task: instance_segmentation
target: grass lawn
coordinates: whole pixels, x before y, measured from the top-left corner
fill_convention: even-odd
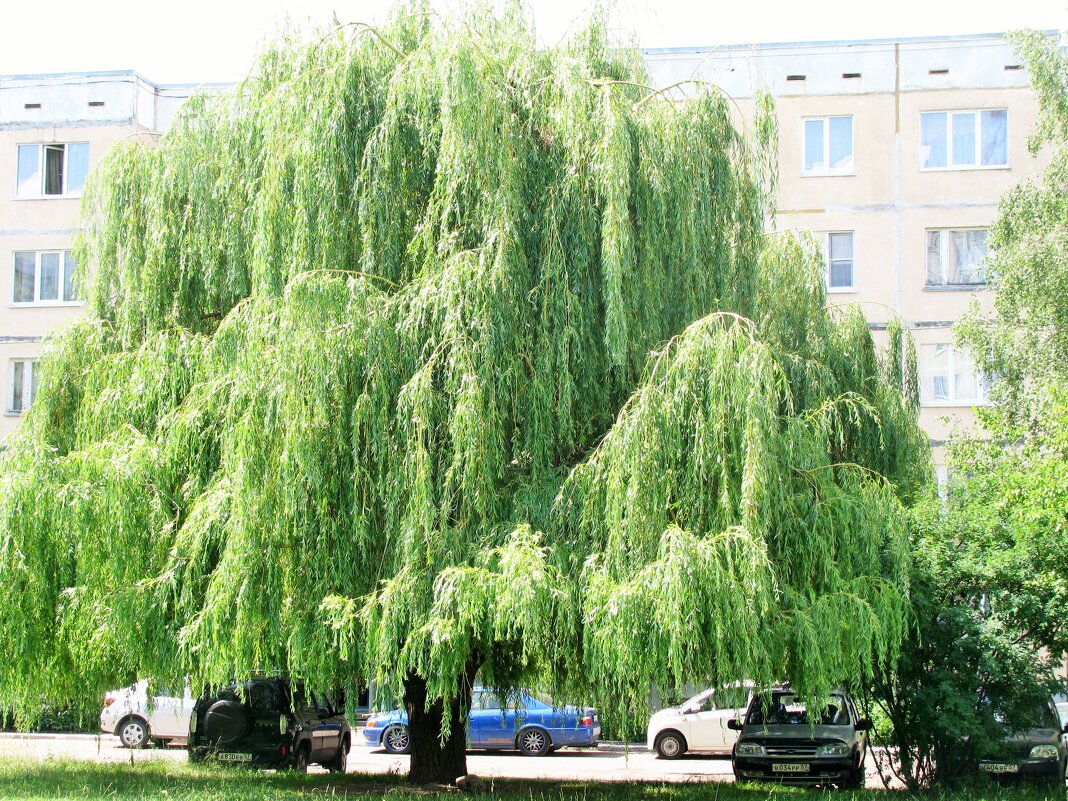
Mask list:
[[[312,775],[276,774],[236,768],[154,762],[135,765],[104,765],[78,761],[37,761],[0,758],[0,800],[75,799],[90,801],[101,799],[164,799],[168,801],[285,801],[292,799],[318,799],[343,796],[355,799],[459,799],[467,796],[456,791],[442,792],[408,788],[400,776],[367,776],[352,774],[342,778],[324,774]],[[737,787],[731,783],[671,784],[635,783],[601,783],[487,780],[488,793],[482,798],[499,798],[508,801],[562,801],[569,798],[584,801],[780,801],[803,801],[825,796],[842,801],[892,801],[906,797],[902,794],[879,791],[843,792],[762,786]],[[1033,787],[1007,788],[981,785],[976,789],[923,797],[945,801],[1066,801],[1064,788]]]

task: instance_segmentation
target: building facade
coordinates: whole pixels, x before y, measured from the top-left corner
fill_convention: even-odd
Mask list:
[[[953,347],[952,325],[973,302],[988,309],[991,299],[986,280],[987,229],[996,217],[998,200],[1008,188],[1045,167],[1047,159],[1029,155],[1026,140],[1036,121],[1038,105],[1019,57],[999,34],[854,42],[831,42],[645,51],[654,85],[665,86],[694,79],[716,85],[732,99],[742,119],[751,119],[756,91],[766,88],[775,99],[779,131],[779,189],[773,224],[778,230],[805,229],[815,232],[824,245],[829,298],[833,304],[859,303],[874,330],[883,329],[890,315],[898,315],[909,325],[917,345],[922,426],[931,439],[939,472],[944,474],[944,443],[954,425],[970,423],[974,407],[986,401],[986,383],[967,352]],[[686,83],[677,90],[681,96],[694,90]]]
[[[0,391],[3,405],[0,417],[0,438],[6,437],[17,425],[21,415],[33,400],[37,384],[35,368],[44,335],[83,313],[83,294],[77,283],[71,253],[82,190],[87,175],[113,144],[129,136],[161,133],[169,126],[178,108],[196,88],[190,85],[157,86],[134,72],[117,72],[0,76]]]

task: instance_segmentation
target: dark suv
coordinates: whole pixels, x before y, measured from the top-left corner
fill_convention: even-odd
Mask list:
[[[1034,779],[1045,780],[1060,784],[1064,783],[1068,761],[1068,748],[1062,735],[1068,732],[1068,726],[1062,724],[1052,698],[1045,703],[1032,710],[1027,719],[1030,725],[1022,730],[1013,729],[1007,725],[1003,714],[995,712],[994,717],[1002,728],[1002,737],[979,762],[979,769],[998,780]]]
[[[728,728],[741,732],[732,757],[735,778],[740,782],[757,780],[844,787],[863,787],[868,734],[871,722],[860,717],[850,694],[840,690],[832,691],[819,709],[812,709],[788,687],[776,687],[765,691],[755,693],[743,718],[728,721]]]
[[[210,757],[222,762],[305,771],[310,764],[321,764],[333,772],[344,773],[347,767],[347,756],[352,740],[351,729],[342,711],[337,710],[331,701],[306,692],[302,682],[292,682],[286,678],[270,677],[237,682],[207,691],[195,702],[190,719],[188,745],[190,761],[201,761]]]

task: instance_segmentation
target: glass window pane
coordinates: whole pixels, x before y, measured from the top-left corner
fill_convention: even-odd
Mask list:
[[[978,384],[974,362],[969,352],[965,350],[959,350],[954,353],[954,390],[953,399],[960,402],[973,402],[978,400]]]
[[[9,399],[9,410],[13,412],[21,412],[23,409],[23,395],[25,383],[25,372],[26,362],[20,361],[13,361],[12,368],[11,395]]]
[[[984,282],[983,266],[986,255],[986,242],[987,232],[983,230],[966,230],[952,232],[951,282],[958,284],[975,284]]]
[[[27,406],[33,403],[37,395],[39,380],[39,373],[36,367],[36,362],[29,360],[26,364],[26,369],[31,378],[30,383],[30,388],[29,397],[27,402]]]
[[[830,265],[830,288],[851,288],[853,285],[853,263],[850,259],[840,261],[832,261]]]
[[[852,259],[853,255],[853,234],[848,232],[842,233],[833,233],[829,234],[829,252],[831,260],[846,259]]]
[[[60,253],[41,253],[40,258],[40,270],[39,293],[38,299],[42,301],[54,301],[59,299]]]
[[[947,166],[946,155],[946,141],[947,137],[946,126],[946,114],[942,112],[921,114],[921,163],[924,168],[937,168]]]
[[[834,117],[829,120],[830,169],[847,171],[852,168],[853,154],[852,117]]]
[[[89,168],[88,153],[88,144],[84,143],[67,144],[67,193],[81,193]]]
[[[921,403],[937,403],[949,401],[949,357],[950,347],[946,344],[925,344],[920,346],[919,358],[920,366],[920,386]]]
[[[1007,164],[1007,110],[981,111],[982,151],[982,164],[989,166]]]
[[[941,251],[942,231],[928,231],[927,260],[927,285],[932,286],[944,285],[945,281],[942,265]]]
[[[961,114],[953,114],[953,164],[965,166],[976,164],[975,151],[975,115],[969,112]]]
[[[827,170],[824,161],[824,123],[823,119],[805,120],[805,163],[804,168],[805,172],[821,172]]]
[[[74,274],[76,267],[76,263],[70,251],[65,251],[64,256],[63,287],[63,301],[78,301],[78,296],[77,289],[74,280]]]
[[[64,145],[45,145],[44,150],[45,158],[44,195],[63,195],[64,153]]]
[[[32,252],[14,252],[13,302],[20,303],[29,303],[34,301],[34,291],[36,260],[36,254]]]
[[[40,149],[38,145],[18,145],[18,156],[17,197],[35,197],[41,195],[41,181],[39,163],[39,155]]]

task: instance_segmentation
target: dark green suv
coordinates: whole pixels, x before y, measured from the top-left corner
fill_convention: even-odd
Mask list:
[[[305,771],[310,764],[321,764],[332,772],[345,773],[347,766],[347,756],[352,740],[351,729],[341,709],[335,707],[335,701],[306,692],[303,683],[284,678],[270,677],[238,682],[206,691],[195,703],[190,719],[188,746],[190,762],[211,759],[223,762],[261,767],[286,768]]]

